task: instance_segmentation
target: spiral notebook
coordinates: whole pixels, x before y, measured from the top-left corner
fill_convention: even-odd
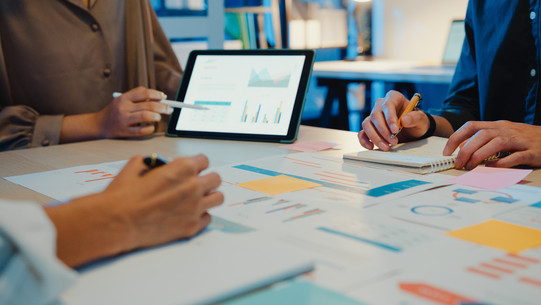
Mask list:
[[[454,162],[456,157],[456,153],[450,156],[443,156],[442,153],[448,139],[440,137],[431,137],[424,139],[400,144],[393,146],[391,150],[387,152],[378,149],[372,150],[366,150],[352,153],[344,154],[342,158],[346,161],[351,160],[358,161],[370,166],[400,170],[421,174],[433,173],[449,169],[454,167]]]

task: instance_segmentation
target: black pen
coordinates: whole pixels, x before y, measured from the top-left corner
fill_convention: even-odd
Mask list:
[[[167,161],[163,158],[161,157],[156,153],[151,154],[151,155],[144,158],[143,162],[151,169],[161,166],[167,163]]]

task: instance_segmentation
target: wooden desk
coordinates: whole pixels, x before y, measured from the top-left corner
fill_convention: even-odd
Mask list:
[[[312,75],[316,80],[318,85],[327,87],[327,94],[320,119],[320,126],[325,127],[330,127],[332,106],[337,98],[339,104],[338,125],[338,129],[349,130],[349,111],[347,103],[347,86],[351,83],[363,83],[366,85],[365,94],[365,107],[363,110],[363,117],[367,116],[371,110],[370,104],[371,98],[371,94],[370,85],[375,81],[394,84],[396,89],[400,91],[407,91],[411,96],[414,92],[413,83],[448,84],[451,82],[454,72],[454,66],[432,65],[428,65],[416,62],[376,59],[374,60],[339,61],[315,62]]]

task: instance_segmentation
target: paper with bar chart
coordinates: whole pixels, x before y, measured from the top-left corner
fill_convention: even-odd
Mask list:
[[[64,202],[73,198],[101,191],[105,189],[126,163],[126,161],[113,162],[89,165],[73,167],[37,173],[8,177],[4,179],[14,183],[33,190],[59,201]]]
[[[343,163],[341,159],[319,155],[314,153],[298,153],[286,156],[268,158],[219,168],[215,168],[224,181],[222,190],[226,196],[225,204],[213,210],[213,214],[232,221],[259,228],[271,225],[310,218],[340,209],[361,209],[368,205],[420,191],[434,186],[428,178],[389,171],[380,171],[376,169]]]
[[[296,98],[305,57],[301,56],[278,56],[274,55],[262,56],[214,56],[206,55],[197,57],[184,100],[184,102],[205,106],[210,109],[204,111],[189,109],[182,109],[176,126],[176,130],[258,134],[271,135],[286,135]]]
[[[424,256],[423,262],[404,262],[404,270],[395,276],[383,280],[378,283],[356,290],[353,295],[371,304],[382,304],[380,296],[385,295],[385,304],[424,304],[429,305],[480,304],[502,305],[507,304],[534,305],[538,304],[541,293],[541,248],[534,249],[518,254],[511,254],[486,248],[455,244],[453,248],[447,247],[429,256]],[[442,251],[452,251],[452,259],[441,259],[447,255]]]

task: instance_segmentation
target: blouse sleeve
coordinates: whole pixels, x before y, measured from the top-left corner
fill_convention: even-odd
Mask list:
[[[16,106],[11,106],[0,108],[0,151],[23,148],[54,145],[59,143],[63,117],[63,115],[40,115],[33,109],[27,106],[20,105]]]
[[[77,273],[65,265],[56,257],[56,232],[52,223],[46,215],[41,206],[31,202],[12,202],[0,200],[0,304],[49,304],[58,299],[62,291],[75,282]]]

